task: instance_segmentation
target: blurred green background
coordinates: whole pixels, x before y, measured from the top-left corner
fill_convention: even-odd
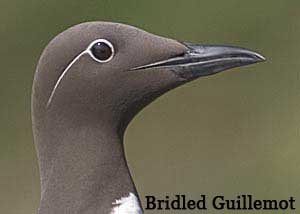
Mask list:
[[[172,91],[157,100],[136,117],[127,130],[125,141],[130,167],[142,200],[145,195],[154,195],[162,197],[166,195],[185,194],[191,198],[198,199],[200,194],[206,194],[210,198],[217,193],[231,198],[238,194],[252,194],[261,199],[282,199],[294,195],[297,199],[297,208],[300,209],[300,86],[300,1],[286,0],[263,1],[219,0],[154,0],[148,1],[128,0],[124,1],[108,0],[89,0],[85,1],[63,0],[1,0],[0,15],[1,68],[0,77],[0,214],[35,214],[39,201],[40,192],[38,168],[31,131],[30,106],[31,85],[37,61],[44,47],[56,34],[77,23],[93,20],[115,21],[130,24],[160,35],[184,41],[212,44],[228,44],[247,47],[262,53],[267,57],[268,62],[226,72],[213,76],[203,78]],[[170,211],[146,211],[146,213],[199,213],[199,211],[180,212]],[[209,211],[208,213],[227,213],[225,212]]]

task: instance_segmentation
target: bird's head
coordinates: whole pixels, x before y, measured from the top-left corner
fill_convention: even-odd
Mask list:
[[[122,24],[103,22],[90,22],[74,26],[60,34],[51,41],[44,51],[40,59],[36,73],[33,91],[33,107],[42,111],[44,116],[53,112],[61,111],[65,114],[82,115],[93,115],[92,117],[105,117],[109,120],[116,121],[119,129],[123,130],[136,113],[152,101],[169,90],[199,77],[214,74],[227,69],[259,62],[265,60],[262,56],[252,51],[246,49],[228,46],[196,45],[189,43],[185,43],[151,34],[137,28]]]

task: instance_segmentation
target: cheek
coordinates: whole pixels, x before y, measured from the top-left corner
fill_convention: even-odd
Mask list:
[[[174,74],[171,70],[154,68],[155,69],[148,69],[139,71],[135,71],[139,76],[139,81],[137,81],[137,87],[142,89],[143,90],[143,94],[150,94],[148,95],[155,94],[160,95],[166,91],[171,89],[175,87],[179,84],[180,84],[180,78]]]
[[[144,105],[150,102],[157,97],[169,90],[175,87],[180,83],[178,78],[173,72],[165,70],[151,69],[146,70],[132,71],[124,72],[117,74],[118,78],[114,78],[114,82],[113,86],[108,86],[110,89],[109,93],[116,98],[119,105],[125,104],[130,106],[131,109],[135,106]]]

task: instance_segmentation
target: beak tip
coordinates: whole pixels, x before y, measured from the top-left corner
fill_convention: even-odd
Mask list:
[[[266,60],[266,58],[262,55],[258,53],[254,53],[256,54],[254,56],[257,62],[265,62]]]

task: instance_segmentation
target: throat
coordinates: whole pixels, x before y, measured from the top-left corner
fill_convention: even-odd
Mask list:
[[[123,142],[116,132],[105,129],[99,124],[94,124],[88,123],[78,124],[70,123],[67,127],[65,122],[63,127],[58,124],[51,124],[52,129],[46,127],[47,132],[35,133],[40,165],[41,183],[41,200],[39,210],[39,214],[61,213],[88,214],[142,214],[141,206],[134,183],[133,183],[124,153]]]

